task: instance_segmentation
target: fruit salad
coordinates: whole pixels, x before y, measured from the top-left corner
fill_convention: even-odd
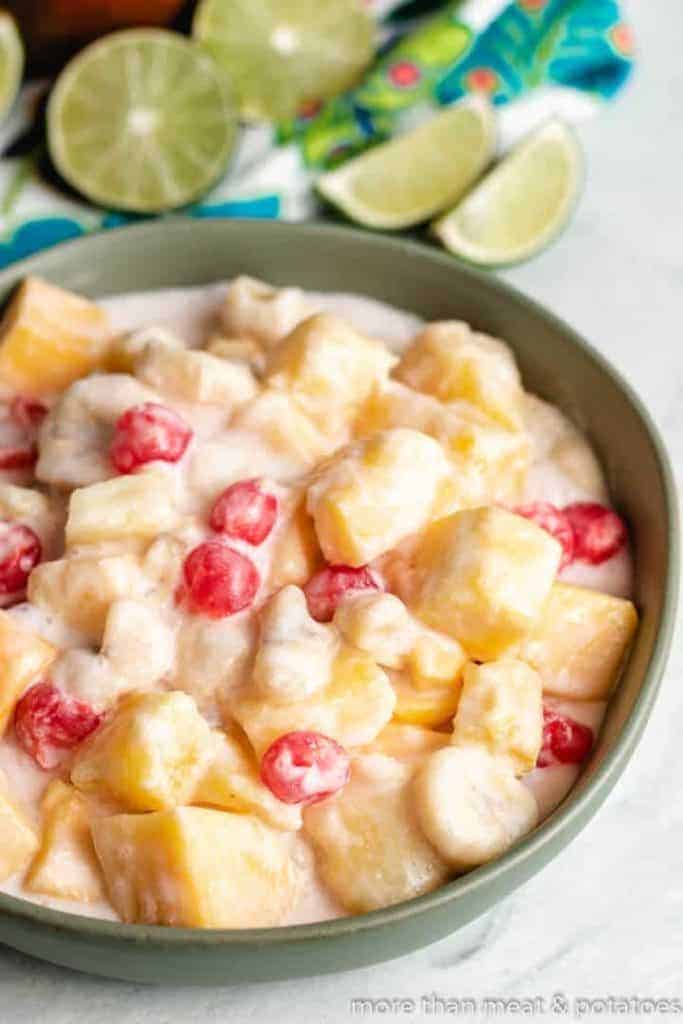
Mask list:
[[[9,303],[0,334],[0,889],[55,908],[132,923],[213,929],[275,926],[367,912],[421,895],[504,853],[563,801],[597,742],[600,722],[637,627],[628,526],[611,505],[603,474],[588,442],[559,410],[525,391],[509,346],[457,320],[430,323],[360,296],[310,293],[241,276],[226,285],[118,297],[99,304],[35,278],[27,279]]]

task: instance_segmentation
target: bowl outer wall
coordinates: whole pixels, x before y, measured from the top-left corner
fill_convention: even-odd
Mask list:
[[[245,273],[282,285],[363,293],[431,319],[461,318],[511,343],[528,389],[559,405],[590,438],[603,462],[614,500],[631,525],[636,559],[636,598],[641,614],[641,627],[594,752],[572,793],[546,821],[500,858],[423,897],[358,917],[278,929],[216,931],[130,926],[63,913],[0,894],[0,941],[45,960],[96,974],[136,981],[214,984],[304,976],[350,969],[400,956],[447,935],[484,912],[547,864],[583,827],[601,805],[631,757],[653,706],[671,641],[678,590],[678,515],[672,474],[662,442],[643,405],[615,370],[562,321],[496,278],[458,264],[450,257],[407,240],[327,225],[296,225],[248,220],[205,221],[173,219],[121,229],[68,243],[16,264],[0,275],[0,298],[3,302],[17,283],[30,272],[94,298],[129,291],[204,284]]]

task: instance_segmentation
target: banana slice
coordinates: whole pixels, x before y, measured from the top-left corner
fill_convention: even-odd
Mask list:
[[[479,748],[450,748],[432,753],[416,777],[414,792],[419,819],[425,834],[442,857],[456,870],[465,871],[495,858],[536,825],[538,818],[536,801],[507,765]]]

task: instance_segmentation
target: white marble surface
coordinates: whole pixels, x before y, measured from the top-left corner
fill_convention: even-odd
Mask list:
[[[679,636],[659,701],[636,758],[595,820],[560,857],[495,910],[452,937],[405,959],[354,973],[310,981],[220,989],[155,989],[93,979],[46,965],[0,947],[0,1024],[43,1018],[51,1024],[159,1024],[292,1021],[298,1024],[330,1024],[354,1019],[349,1002],[354,997],[407,997],[418,1001],[415,1011],[389,1015],[396,1020],[430,1020],[438,1015],[419,1011],[419,997],[434,992],[453,997],[553,997],[627,996],[683,998],[683,804],[680,757],[683,722],[683,643]],[[603,350],[637,387],[665,435],[678,472],[683,466],[683,215],[683,130],[681,126],[683,10],[680,0],[633,0],[627,5],[638,34],[641,57],[638,78],[618,104],[582,129],[588,158],[588,181],[575,221],[562,240],[539,259],[506,275],[511,281],[564,316]]]

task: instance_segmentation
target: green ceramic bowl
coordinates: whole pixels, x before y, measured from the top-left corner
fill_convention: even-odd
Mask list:
[[[331,226],[295,226],[269,222],[181,220],[129,228],[77,241],[20,263],[0,276],[1,299],[29,272],[93,297],[127,291],[202,284],[246,273],[277,283],[368,294],[431,319],[464,318],[486,332],[505,338],[515,350],[528,388],[560,406],[592,440],[605,465],[615,502],[630,523],[635,545],[637,598],[642,620],[634,648],[591,759],[568,798],[544,823],[502,857],[421,898],[363,916],[303,926],[247,931],[199,931],[116,924],[53,911],[0,894],[0,941],[41,958],[87,972],[137,981],[208,983],[277,979],[350,969],[399,956],[448,935],[493,906],[549,862],[579,832],[598,809],[631,758],[655,700],[670,643],[677,599],[678,535],[675,489],[668,461],[658,434],[642,404],[618,374],[565,324],[496,279],[459,266],[451,258],[412,243]]]

